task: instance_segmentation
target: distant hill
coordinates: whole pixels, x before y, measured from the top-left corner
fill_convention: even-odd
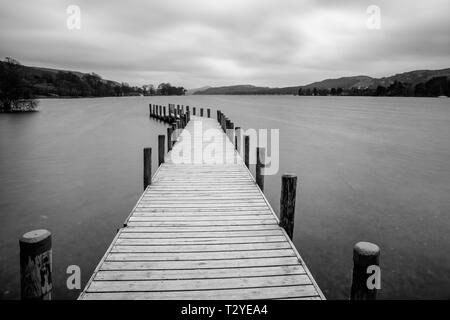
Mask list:
[[[212,87],[208,86],[205,86],[203,87],[190,89],[186,90],[186,95],[190,95],[194,94],[199,91],[203,91],[208,89]]]
[[[432,89],[434,96],[436,90],[443,94],[449,95],[450,93],[448,88],[450,75],[450,68],[438,70],[419,70],[402,73],[387,77],[379,78],[374,78],[362,75],[332,79],[328,79],[304,85],[278,88],[263,87],[259,87],[251,85],[240,85],[217,87],[212,87],[205,90],[195,92],[194,94],[210,95],[227,94],[237,94],[241,95],[250,94],[301,94],[312,95],[315,89],[321,95],[332,94],[332,90],[341,94],[352,95],[413,95],[428,96],[426,83],[429,83],[428,87],[433,87],[437,86],[442,89]],[[395,90],[388,90],[391,86],[396,86]],[[442,78],[436,84],[434,79]],[[425,86],[425,93],[420,87]],[[401,83],[401,89],[397,88]],[[415,95],[417,87],[419,91]]]

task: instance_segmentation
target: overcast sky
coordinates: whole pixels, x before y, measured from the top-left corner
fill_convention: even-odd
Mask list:
[[[283,86],[300,85],[327,78],[364,74],[377,77],[418,69],[437,69],[450,67],[450,0],[409,1],[405,0],[367,1],[310,0],[188,0],[106,1],[22,0],[10,1],[0,0],[0,57],[12,56],[23,64],[98,73],[104,78],[127,82],[133,85],[167,82],[189,88],[238,84],[251,84],[265,86]],[[66,9],[70,5],[78,5],[81,10],[81,29],[68,30]],[[381,8],[381,29],[367,28],[367,6],[374,4]]]

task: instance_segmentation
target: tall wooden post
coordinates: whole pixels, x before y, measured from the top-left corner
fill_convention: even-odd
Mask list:
[[[203,108],[200,108],[200,116],[203,117]]]
[[[167,130],[167,148],[168,152],[171,151],[172,147],[172,127],[168,127]]]
[[[196,107],[193,107],[193,115],[196,115]]]
[[[51,232],[41,229],[25,233],[19,240],[20,254],[20,269],[21,299],[24,300],[51,300],[52,286],[52,247]]]
[[[144,148],[143,155],[144,155],[143,159],[144,163],[143,169],[144,168],[143,175],[143,179],[144,191],[147,187],[147,186],[151,184],[151,164],[152,166],[151,159],[152,149],[150,148]]]
[[[353,264],[354,262],[350,300],[376,300],[377,288],[369,288],[368,278],[372,276],[373,272],[379,272],[374,270],[371,271],[367,268],[371,266],[379,267],[380,248],[375,244],[368,242],[359,242],[354,246],[353,253]]]
[[[149,104],[149,117],[152,117],[152,106],[153,105]]]
[[[158,135],[158,166],[160,166],[163,162],[164,164],[164,160],[165,142],[165,135]]]
[[[177,135],[177,131],[176,122],[173,122],[172,125],[172,133],[174,137],[174,139],[172,141],[172,146],[176,143]]]
[[[297,176],[292,174],[282,174],[281,186],[280,209],[280,220],[279,224],[286,232],[290,239],[293,239],[294,224],[295,218],[295,208],[296,196],[297,180]]]
[[[256,150],[257,154],[256,173],[256,182],[259,187],[263,192],[264,190],[264,177],[263,172],[265,161],[265,148],[257,147]]]
[[[209,108],[207,108],[207,118],[210,118],[211,116],[211,109]]]
[[[186,112],[190,112],[190,108],[187,104],[186,108]]]
[[[244,162],[247,167],[248,169],[249,167],[249,157],[250,141],[250,137],[249,135],[245,135],[244,138]]]
[[[166,114],[166,106],[164,106],[163,109],[163,120],[166,121],[167,121]]]
[[[161,120],[162,116],[162,107],[163,106],[159,105],[159,117]]]
[[[241,128],[239,127],[235,127],[235,148],[238,152],[239,154],[241,151]]]

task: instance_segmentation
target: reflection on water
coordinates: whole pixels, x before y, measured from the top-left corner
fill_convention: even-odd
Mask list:
[[[46,228],[53,232],[53,249],[55,298],[76,298],[78,293],[65,288],[66,266],[74,264],[81,266],[83,286],[142,192],[142,149],[146,146],[157,147],[157,135],[166,133],[166,126],[148,118],[148,103],[172,103],[203,107],[219,108],[239,126],[246,128],[280,128],[280,170],[277,175],[265,177],[265,194],[278,213],[281,172],[294,172],[300,177],[294,241],[314,276],[328,298],[347,298],[349,293],[353,244],[361,240],[377,243],[381,248],[382,298],[450,298],[450,257],[445,253],[450,251],[449,232],[450,228],[450,105],[447,99],[340,97],[249,96],[188,96],[184,97],[140,97],[62,100],[42,100],[39,113],[30,114],[0,115],[0,291],[0,298],[19,298],[18,239],[21,234],[32,229]],[[156,156],[153,165],[156,169]]]

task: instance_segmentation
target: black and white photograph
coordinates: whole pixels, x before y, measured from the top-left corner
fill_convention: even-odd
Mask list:
[[[128,300],[177,301],[166,318],[278,317],[270,302],[294,306],[317,303],[298,300],[450,300],[450,43],[450,2],[446,0],[411,1],[403,0],[184,0],[113,1],[89,0],[0,1],[0,300],[73,300]]]

